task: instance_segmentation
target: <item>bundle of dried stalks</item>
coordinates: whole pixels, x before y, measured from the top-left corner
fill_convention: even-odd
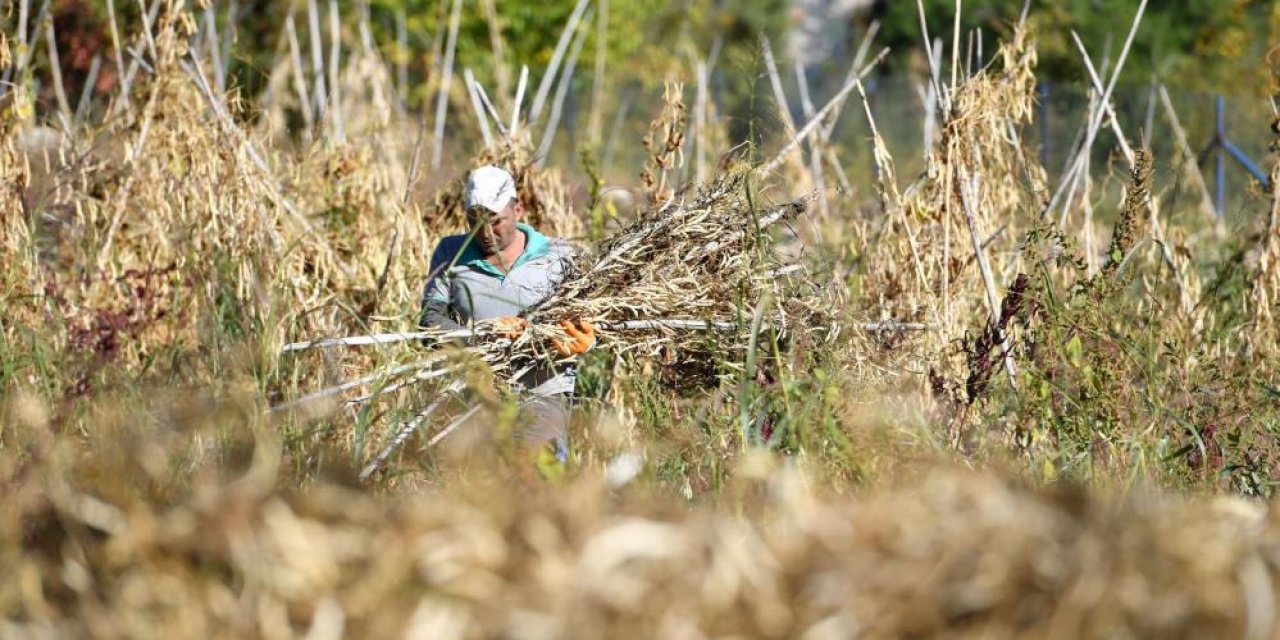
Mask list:
[[[360,395],[345,402],[363,402],[423,384],[437,385],[444,380],[465,378],[477,362],[483,362],[500,388],[513,388],[524,374],[536,368],[553,366],[560,360],[551,341],[567,337],[557,322],[564,319],[581,319],[596,325],[601,344],[617,355],[664,364],[668,380],[679,380],[684,389],[704,388],[726,375],[738,376],[755,344],[784,343],[798,338],[808,345],[830,342],[840,330],[833,307],[809,278],[790,275],[803,272],[799,265],[787,265],[773,247],[772,227],[794,219],[806,211],[806,199],[762,208],[753,201],[747,174],[733,174],[642,213],[636,221],[602,243],[595,251],[579,253],[568,268],[566,278],[548,298],[525,312],[531,326],[513,341],[481,322],[465,352],[472,357],[459,359],[443,353],[366,372],[350,382],[316,392],[304,400],[327,398],[361,388]],[[323,346],[371,344],[396,339],[453,337],[437,330],[411,334],[360,337],[289,345],[289,349]],[[430,395],[427,406],[386,438],[393,449],[441,406]]]
[[[785,264],[774,250],[769,228],[796,218],[806,211],[808,198],[765,208],[753,203],[743,174],[724,176],[693,194],[685,194],[642,214],[636,222],[602,243],[595,253],[579,259],[574,272],[553,296],[528,312],[532,322],[545,325],[561,318],[582,318],[601,323],[605,337],[626,335],[617,342],[620,351],[651,357],[662,356],[667,364],[690,364],[742,352],[751,336],[746,330],[754,314],[782,333],[816,331],[829,336],[836,328],[829,317],[806,303],[811,292],[786,276],[801,269]],[[713,347],[702,334],[679,329],[681,320],[701,321],[710,326],[735,328],[717,333],[720,339]]]

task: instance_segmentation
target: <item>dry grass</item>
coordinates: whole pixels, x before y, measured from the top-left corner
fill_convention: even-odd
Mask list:
[[[988,67],[946,88],[942,126],[925,173],[903,188],[882,139],[872,139],[880,177],[877,202],[807,192],[809,183],[765,180],[737,166],[700,185],[680,185],[687,113],[679,86],[670,86],[646,144],[645,206],[581,253],[563,287],[528,314],[533,328],[513,343],[486,330],[466,349],[426,351],[416,342],[280,354],[291,340],[401,331],[412,327],[430,250],[442,234],[458,232],[460,180],[420,179],[418,124],[388,105],[385,68],[366,50],[340,74],[342,106],[315,123],[312,141],[282,131],[295,102],[290,63],[274,65],[252,128],[238,121],[246,105],[204,89],[208,60],[189,54],[193,7],[164,0],[151,36],[130,39],[147,58],[126,107],[65,132],[33,118],[25,84],[0,114],[0,257],[6,265],[0,321],[0,576],[0,635],[294,637],[411,635],[415,637],[1276,637],[1277,520],[1260,503],[1193,495],[1232,492],[1269,499],[1280,473],[1280,390],[1274,375],[1280,278],[1280,190],[1270,194],[1257,224],[1228,239],[1172,227],[1160,248],[1160,205],[1168,196],[1140,153],[1116,212],[1109,254],[1091,256],[1076,247],[1085,230],[1042,218],[1048,191],[1046,174],[1018,136],[1032,116],[1035,42],[1019,31]],[[514,409],[503,393],[516,372],[551,359],[546,346],[564,316],[597,322],[601,347],[579,361],[584,390],[571,463],[538,474],[504,434]],[[473,157],[513,168],[534,224],[579,240],[586,227],[564,174],[535,166],[523,136]],[[432,445],[405,427],[436,405],[414,428],[436,436],[470,405],[484,407],[481,421]],[[696,146],[704,157],[755,158],[754,152],[720,148],[710,122]],[[381,474],[361,483],[360,468],[399,436]],[[811,216],[809,204],[826,195],[830,217]],[[441,401],[440,388],[459,382],[460,397]]]
[[[1035,491],[989,477],[938,470],[913,486],[841,500],[816,494],[800,473],[759,457],[742,462],[735,488],[746,499],[741,513],[676,509],[671,496],[618,495],[589,473],[557,491],[504,491],[498,478],[478,474],[445,494],[382,503],[350,488],[323,485],[301,494],[274,490],[270,461],[259,461],[233,486],[200,490],[190,500],[159,509],[143,500],[112,505],[68,489],[6,509],[7,530],[27,537],[22,555],[8,557],[10,579],[0,591],[9,634],[57,637],[273,637],[358,635],[458,638],[802,637],[806,638],[997,637],[1075,638],[1086,637],[1275,637],[1278,533],[1273,518],[1255,505],[1228,498],[1206,503],[1147,497],[1113,501],[1070,490]]]

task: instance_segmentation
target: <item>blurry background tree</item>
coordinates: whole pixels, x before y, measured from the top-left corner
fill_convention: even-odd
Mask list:
[[[779,43],[819,5],[842,24],[824,31],[839,42],[805,41],[805,46],[832,58],[825,63],[839,68],[872,19],[882,23],[877,41],[893,50],[882,73],[916,70],[923,64],[918,8],[912,0],[610,0],[605,32],[608,78],[657,85],[679,70],[690,80],[690,55],[720,55],[750,57],[763,33]],[[1152,77],[1183,90],[1232,92],[1240,87],[1266,87],[1267,42],[1280,41],[1280,5],[1271,0],[1181,0],[1152,2],[1130,57],[1126,82],[1143,82]],[[457,69],[470,68],[487,87],[512,82],[521,64],[527,64],[535,77],[547,65],[576,0],[464,0],[456,56]],[[1083,82],[1083,71],[1069,34],[1074,28],[1095,59],[1116,55],[1141,0],[1033,0],[1030,18],[1037,29],[1042,77],[1052,81]],[[286,50],[283,25],[288,14],[294,11],[303,49],[307,49],[307,0],[222,0],[211,3],[215,27],[230,56],[230,73],[247,94],[258,91],[271,62]],[[448,26],[449,0],[369,0],[368,7],[375,43],[389,65],[403,65],[408,75],[408,105],[418,105],[432,93],[427,83],[442,57],[444,36]],[[102,56],[100,82],[114,81],[106,3],[66,0],[51,4],[70,93],[78,91],[90,68],[94,44]],[[962,28],[981,30],[988,52],[1020,13],[1023,0],[989,0],[965,4]],[[929,31],[949,48],[956,0],[923,0]],[[361,1],[339,0],[345,38],[355,38]],[[584,69],[594,69],[597,31],[594,23],[578,64]],[[138,21],[137,3],[115,3],[116,17],[125,27]],[[321,34],[328,46],[328,1],[320,0]],[[11,2],[4,18],[6,31],[14,32],[17,15]],[[600,0],[593,0],[594,19],[599,17]],[[507,66],[501,73],[494,66],[495,60]]]
[[[1136,37],[1123,80],[1140,83],[1154,76],[1174,89],[1233,93],[1267,86],[1264,61],[1269,47],[1280,43],[1280,4],[1270,0],[1182,0],[1175,2],[1156,0],[1148,3],[1142,28]],[[1084,71],[1070,35],[1074,29],[1098,64],[1108,52],[1113,63],[1141,0],[1033,0],[1029,16],[1036,29],[1041,77],[1053,81],[1085,82]],[[900,52],[922,49],[917,4],[910,0],[879,0],[871,14],[882,22],[882,39],[897,52],[888,68],[900,67],[908,58]],[[963,3],[962,26],[967,31],[978,27],[984,31],[988,51],[997,37],[1006,33],[1023,8],[1024,0],[989,0]],[[955,0],[923,0],[932,37],[941,37],[949,50]]]
[[[891,75],[924,70],[919,14],[914,0],[612,0],[605,9],[601,0],[591,0],[592,15],[575,82],[583,86],[593,81],[600,13],[605,13],[606,92],[628,85],[655,87],[674,76],[692,85],[695,61],[711,59],[721,73],[715,87],[717,103],[730,113],[747,100],[759,79],[759,34],[764,33],[818,77],[839,79],[854,47],[874,19],[882,23],[878,42],[894,51],[880,72]],[[1154,77],[1175,89],[1229,93],[1262,91],[1268,84],[1265,60],[1280,38],[1280,4],[1271,0],[1151,1],[1122,81],[1139,85]],[[463,0],[454,69],[470,68],[491,93],[511,92],[521,64],[528,64],[535,83],[548,63],[577,0]],[[344,41],[358,42],[357,17],[367,8],[375,44],[389,66],[401,73],[408,108],[420,108],[429,97],[442,59],[451,0],[339,0]],[[321,39],[327,48],[329,0],[214,0],[200,29],[216,29],[233,81],[249,97],[261,90],[273,62],[288,52],[284,24],[292,11],[304,53],[309,48],[308,9],[313,6],[320,13]],[[1030,14],[1037,31],[1042,79],[1082,84],[1083,69],[1069,33],[1076,30],[1096,60],[1116,56],[1140,0],[1033,0]],[[98,57],[97,92],[108,92],[119,75],[112,58],[107,2],[60,0],[51,5],[67,94],[78,96]],[[988,53],[1017,17],[1024,0],[969,1],[963,7],[963,29],[980,29]],[[923,0],[931,34],[949,48],[955,0]],[[114,3],[121,34],[131,34],[140,17],[139,3]],[[0,11],[6,32],[13,34],[18,18],[13,2]],[[47,104],[54,98],[46,86],[39,99]],[[816,95],[830,89],[829,82],[813,87]]]

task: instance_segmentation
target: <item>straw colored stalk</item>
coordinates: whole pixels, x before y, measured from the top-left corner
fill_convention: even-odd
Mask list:
[[[943,330],[925,335],[925,349],[942,351],[967,329],[968,318],[990,316],[993,292],[1010,280],[1013,264],[994,259],[1003,252],[996,248],[988,249],[989,261],[978,257],[988,243],[974,240],[995,237],[995,229],[1004,228],[1003,238],[1016,238],[1027,211],[1039,209],[1038,194],[1044,190],[1045,172],[1024,150],[1014,131],[1033,117],[1036,53],[1025,30],[1019,30],[999,50],[996,63],[969,76],[957,75],[959,85],[948,87],[940,138],[927,158],[926,173],[900,193],[892,175],[892,160],[876,136],[876,148],[885,214],[867,240],[869,273],[864,290],[877,292],[877,298],[868,301],[870,308],[900,321],[935,322]],[[967,177],[981,176],[981,189],[965,194]],[[976,264],[987,269],[970,268]]]

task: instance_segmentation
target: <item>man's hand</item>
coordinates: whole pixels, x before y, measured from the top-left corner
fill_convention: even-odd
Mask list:
[[[573,320],[563,319],[558,323],[568,337],[566,340],[553,339],[552,343],[560,357],[568,357],[582,354],[589,350],[595,345],[596,339],[593,325],[585,320],[579,319]]]
[[[493,320],[493,326],[498,335],[512,341],[516,340],[524,332],[528,325],[528,321],[526,319],[514,316],[500,317]]]

